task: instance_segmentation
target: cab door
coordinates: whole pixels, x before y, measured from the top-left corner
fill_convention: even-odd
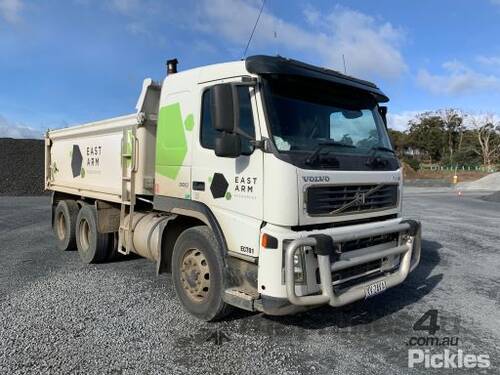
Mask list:
[[[224,234],[229,250],[251,256],[258,257],[260,229],[263,215],[263,152],[259,149],[255,149],[249,140],[242,137],[242,154],[236,158],[220,157],[216,156],[214,151],[215,139],[219,131],[214,128],[210,108],[210,86],[205,86],[200,89],[200,118],[198,122],[197,139],[193,139],[192,186],[192,199],[206,204],[213,213],[218,221]],[[254,86],[242,85],[237,87],[240,117],[239,127],[257,139],[261,138],[256,107],[255,90]]]

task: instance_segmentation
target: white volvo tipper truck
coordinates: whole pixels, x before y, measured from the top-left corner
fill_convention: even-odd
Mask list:
[[[84,263],[102,262],[119,253],[135,253],[155,261],[158,272],[170,272],[179,299],[188,311],[201,319],[212,320],[225,316],[232,306],[273,315],[287,314],[322,305],[340,306],[375,295],[402,282],[419,263],[421,248],[421,230],[418,221],[402,219],[402,171],[389,140],[386,127],[386,96],[373,84],[326,69],[279,57],[253,56],[241,61],[219,64],[177,72],[177,60],[168,60],[168,74],[161,85],[146,78],[134,114],[93,123],[47,132],[45,140],[45,185],[52,192],[52,221],[58,247],[62,250],[77,249]]]

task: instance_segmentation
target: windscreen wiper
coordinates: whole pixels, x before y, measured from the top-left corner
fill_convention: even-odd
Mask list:
[[[396,153],[393,149],[383,146],[375,146],[370,148],[371,151],[384,151],[389,152],[395,155]]]
[[[333,141],[327,141],[319,142],[315,150],[309,155],[305,161],[306,164],[310,165],[315,163],[316,162],[321,151],[323,149],[326,147],[333,146],[349,148],[356,148],[356,146],[339,142],[335,141],[331,140]]]
[[[372,168],[383,167],[387,166],[388,162],[388,160],[384,158],[385,159],[379,158],[381,157],[376,156],[376,151],[383,151],[393,153],[391,154],[396,155],[396,153],[393,149],[383,146],[374,146],[369,149],[372,151],[373,158],[372,156],[371,159],[367,160],[366,165]]]

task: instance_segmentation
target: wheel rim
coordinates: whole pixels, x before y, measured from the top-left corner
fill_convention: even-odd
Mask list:
[[[210,275],[208,263],[203,252],[198,249],[189,249],[183,256],[181,264],[181,283],[183,288],[186,292],[186,295],[194,302],[200,303],[204,301],[208,296],[210,285]]]
[[[66,235],[66,222],[64,216],[65,215],[61,212],[59,213],[58,214],[56,220],[56,229],[57,235],[60,240],[64,240],[64,239]]]
[[[87,251],[89,250],[90,244],[89,235],[90,231],[90,227],[87,221],[88,220],[83,219],[80,223],[79,230],[79,240],[82,250]]]

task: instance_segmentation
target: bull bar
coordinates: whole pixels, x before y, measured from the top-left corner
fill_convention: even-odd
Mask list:
[[[405,220],[398,223],[352,232],[335,235],[334,237],[323,234],[300,238],[294,240],[287,245],[285,252],[285,281],[288,300],[295,305],[305,306],[327,304],[336,307],[345,305],[365,297],[365,289],[370,285],[384,280],[387,288],[395,286],[404,281],[409,273],[418,265],[420,259],[421,245],[421,224],[414,220]],[[339,293],[335,292],[332,283],[332,272],[359,265],[391,255],[402,255],[398,269],[390,274],[381,276],[349,287]],[[321,294],[308,295],[302,296],[297,295],[295,290],[294,257],[297,250],[304,246],[311,246],[317,257],[320,280]],[[359,239],[392,233],[407,234],[403,237],[404,241],[398,241],[398,246],[380,251],[364,254],[360,256],[352,256],[348,253],[342,253],[333,260],[335,244]]]

